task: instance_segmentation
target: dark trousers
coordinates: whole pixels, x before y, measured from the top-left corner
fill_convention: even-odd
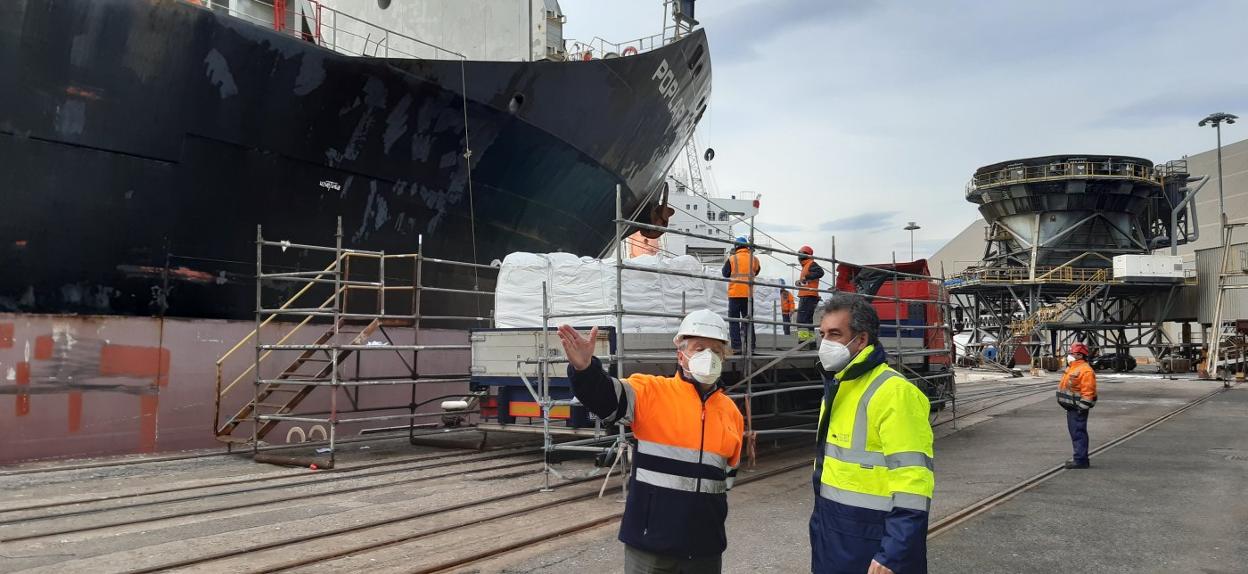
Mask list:
[[[783,333],[786,335],[790,335],[791,313],[782,313]]]
[[[1087,429],[1087,424],[1089,411],[1085,410],[1066,410],[1068,429],[1073,445],[1073,462],[1076,464],[1088,464],[1089,460],[1088,455],[1089,439]]]
[[[733,321],[729,323],[731,345],[734,350],[739,350],[743,349],[741,338],[743,328],[748,329],[747,337],[749,341],[751,349],[756,348],[756,344],[753,325]],[[734,297],[728,299],[728,310],[730,318],[750,319],[752,315],[752,300],[747,297]]]
[[[722,555],[688,559],[654,554],[625,545],[625,556],[624,573],[629,574],[719,574],[722,570]]]
[[[803,326],[798,328],[810,328],[805,326],[813,323],[814,314],[820,300],[818,296],[804,296],[799,298],[799,302],[797,312],[797,323]]]

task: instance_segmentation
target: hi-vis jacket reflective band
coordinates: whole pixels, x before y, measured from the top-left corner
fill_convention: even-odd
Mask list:
[[[798,297],[819,297],[820,293],[817,291],[823,272],[822,268],[812,259],[806,259],[802,263],[800,276],[796,286],[804,288],[799,290]]]
[[[1061,380],[1056,395],[1059,405],[1069,410],[1090,410],[1096,404],[1096,380],[1095,373],[1091,366],[1084,360],[1077,360],[1071,364]]]
[[[728,288],[728,298],[745,298],[750,296],[749,280],[761,271],[761,265],[758,259],[746,248],[739,248],[734,251],[729,260],[731,281]]]
[[[820,497],[845,505],[886,512],[896,508],[929,512],[934,483],[932,452],[932,434],[928,418],[930,405],[923,393],[884,363],[853,380],[842,381],[833,404],[820,465],[821,474]]]
[[[715,494],[725,493],[731,487],[732,477],[728,474],[736,468],[728,463],[728,459],[717,454],[647,441],[639,440],[637,453],[704,466],[703,473],[713,475],[722,474],[724,479],[685,476],[638,467],[635,472],[636,480],[659,487],[690,492],[699,492]]]

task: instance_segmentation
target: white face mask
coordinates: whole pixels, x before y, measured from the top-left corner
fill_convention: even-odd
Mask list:
[[[1067,361],[1068,363],[1072,363],[1076,361],[1077,357],[1073,354],[1069,354],[1067,357]]]
[[[827,339],[823,339],[818,350],[819,359],[822,366],[826,371],[833,372],[838,372],[846,367],[852,359],[852,355],[848,346],[839,342]],[[851,343],[855,339],[851,339]]]
[[[718,381],[722,372],[722,358],[710,349],[704,349],[692,355],[686,355],[687,359],[687,371],[697,382],[708,385],[713,384]]]

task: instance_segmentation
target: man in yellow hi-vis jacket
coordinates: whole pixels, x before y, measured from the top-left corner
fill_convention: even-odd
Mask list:
[[[871,304],[861,295],[837,292],[825,303],[819,330],[821,340],[819,355],[824,377],[825,394],[821,409],[814,479],[816,498],[810,525],[813,573],[909,574],[926,572],[926,532],[934,485],[932,432],[929,421],[930,403],[922,391],[888,366],[878,340],[879,318]]]

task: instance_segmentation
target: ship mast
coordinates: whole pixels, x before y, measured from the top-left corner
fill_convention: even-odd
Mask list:
[[[696,139],[692,134],[685,146],[685,151],[688,167],[688,174],[690,190],[696,195],[705,197],[706,193],[704,188],[697,151]]]
[[[664,38],[669,42],[674,42],[692,32],[698,23],[694,16],[695,11],[694,6],[696,0],[664,0],[665,5],[664,18]],[[669,13],[671,17],[670,23],[668,19]]]

